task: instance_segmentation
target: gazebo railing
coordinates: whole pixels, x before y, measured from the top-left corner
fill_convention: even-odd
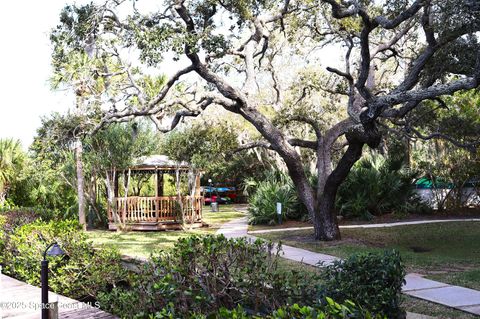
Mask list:
[[[192,196],[182,196],[181,199],[183,205],[181,206],[177,196],[147,197],[140,197],[136,196],[124,198],[124,197],[115,198],[116,210],[121,222],[129,223],[130,222],[181,222],[183,217],[187,223],[191,221],[196,222],[200,221],[202,217],[203,196],[194,196],[192,205]],[[109,217],[110,223],[114,221],[113,211],[109,206]],[[183,214],[180,208],[183,206]]]

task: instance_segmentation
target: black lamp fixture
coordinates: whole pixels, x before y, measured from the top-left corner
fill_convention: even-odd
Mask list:
[[[48,319],[49,315],[49,311],[48,290],[49,290],[48,283],[48,260],[45,258],[48,256],[56,257],[65,255],[65,253],[57,243],[51,243],[45,250],[43,254],[43,259],[41,262],[41,288],[42,314],[41,319]]]

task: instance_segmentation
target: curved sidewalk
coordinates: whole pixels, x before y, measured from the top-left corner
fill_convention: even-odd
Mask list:
[[[451,285],[427,279],[418,274],[411,273],[405,276],[406,283],[402,289],[403,293],[411,296],[461,310],[476,315],[480,315],[480,291]],[[282,245],[283,255],[284,258],[300,262],[314,266],[318,266],[318,262],[323,262],[325,266],[340,258],[329,255],[314,252],[307,250],[286,245]],[[224,224],[216,233],[221,234],[228,238],[246,237],[254,240],[258,238],[249,234],[253,233],[268,232],[268,231],[262,231],[248,232],[248,223],[247,216]],[[405,225],[419,224],[428,222],[416,221],[418,222],[411,222],[395,223],[398,227],[400,224]],[[385,226],[387,224],[376,224],[380,225],[375,227],[393,227],[392,224]],[[287,228],[285,229],[275,229],[270,231],[285,231],[293,229]],[[374,224],[368,225],[360,225],[356,227],[368,226],[368,228],[373,228]],[[480,219],[472,219],[468,221],[480,221]],[[352,228],[357,225],[349,225],[348,228]],[[429,222],[446,222],[446,220],[437,221]],[[451,222],[456,220],[447,220]],[[299,229],[306,229],[304,227]]]

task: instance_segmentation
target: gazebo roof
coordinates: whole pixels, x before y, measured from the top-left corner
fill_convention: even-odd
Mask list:
[[[132,169],[178,169],[176,168],[184,169],[188,169],[192,166],[186,162],[179,162],[171,159],[167,156],[163,155],[152,155],[150,156],[144,156],[136,159],[132,165]]]

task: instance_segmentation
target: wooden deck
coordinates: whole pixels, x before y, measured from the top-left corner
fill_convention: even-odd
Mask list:
[[[37,319],[41,317],[40,303],[41,295],[41,289],[4,275],[0,273],[0,318],[5,319],[5,318],[28,319],[33,318]],[[58,297],[59,318],[66,319],[111,319],[116,317],[97,308],[81,302],[50,292],[49,297],[49,302],[56,302]]]

